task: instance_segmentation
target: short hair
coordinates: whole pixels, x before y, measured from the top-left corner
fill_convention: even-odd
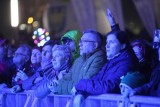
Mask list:
[[[85,34],[86,33],[90,33],[94,35],[95,35],[96,40],[98,44],[98,48],[102,46],[103,37],[102,34],[97,31],[91,30],[86,30],[82,33]]]
[[[52,49],[52,52],[58,50],[63,51],[64,56],[69,58],[69,61],[72,61],[72,54],[70,48],[65,45],[54,45]]]
[[[25,44],[21,44],[18,48],[21,48],[23,52],[25,55],[29,56],[30,59],[31,53],[31,47],[29,45]]]
[[[107,32],[107,36],[113,34],[115,35],[118,40],[121,44],[126,44],[126,47],[129,47],[130,45],[129,38],[128,34],[124,31],[119,30],[117,31],[112,31],[108,33]]]
[[[59,44],[59,42],[55,40],[50,40],[46,42],[43,46],[43,47],[47,45],[49,45],[53,47],[55,44]]]

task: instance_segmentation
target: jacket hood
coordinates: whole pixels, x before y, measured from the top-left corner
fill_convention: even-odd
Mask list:
[[[81,32],[77,30],[72,30],[70,31],[69,31],[62,36],[61,39],[61,43],[64,44],[63,40],[67,38],[70,39],[75,42],[76,48],[75,52],[72,52],[73,56],[74,59],[79,56],[79,42],[82,36],[82,32]]]

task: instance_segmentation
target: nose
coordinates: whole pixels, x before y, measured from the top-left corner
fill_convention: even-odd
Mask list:
[[[33,57],[36,57],[36,54],[33,54]]]
[[[79,46],[82,46],[82,44],[83,43],[79,42]]]
[[[110,47],[108,42],[107,44],[106,42],[106,47],[105,45],[106,49]]]
[[[46,52],[44,50],[42,53],[42,56],[45,56],[46,54]]]

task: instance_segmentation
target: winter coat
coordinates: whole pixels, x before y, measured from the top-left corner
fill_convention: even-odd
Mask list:
[[[14,72],[14,65],[11,58],[8,58],[6,57],[0,61],[0,84],[3,83],[4,83],[8,86],[6,87],[10,87],[8,88],[12,87],[12,76]]]
[[[100,71],[102,67],[106,62],[106,56],[104,52],[105,51],[99,50],[91,54],[85,55],[83,55],[76,59],[71,69],[68,74],[67,74],[60,80],[57,88],[58,90],[58,94],[71,94],[71,90],[75,84],[76,84],[82,79],[88,79],[95,75]]]
[[[40,84],[36,89],[35,92],[35,96],[38,98],[43,98],[48,95],[51,91],[48,86],[49,86],[51,82],[58,81],[60,78],[61,80],[63,76],[67,74],[71,66],[71,63],[69,62],[60,66],[62,67],[57,71],[56,72],[53,68],[51,72],[47,73],[46,72],[43,80]]]
[[[136,92],[136,94],[147,95],[153,96],[157,96],[160,97],[160,62],[159,62],[155,69],[153,69],[150,80],[151,81],[147,83],[142,86],[139,87],[134,89]]]
[[[26,80],[23,81],[22,86],[23,91],[24,90],[28,90],[32,89],[33,90],[37,88],[43,80],[42,80],[35,84],[34,82],[36,79],[36,78],[40,77],[44,77],[45,73],[51,72],[53,67],[51,62],[43,69],[42,70],[40,66],[35,73],[33,74],[35,75],[33,75]]]
[[[119,55],[110,60],[105,64],[100,72],[92,78],[90,79],[83,79],[75,85],[75,87],[78,93],[80,93],[88,95],[97,95],[107,93],[116,93],[120,92],[119,88],[120,80],[121,80],[120,78],[125,75],[130,71],[134,71],[138,69],[138,60],[132,50],[128,49],[127,49],[123,51],[119,54]]]

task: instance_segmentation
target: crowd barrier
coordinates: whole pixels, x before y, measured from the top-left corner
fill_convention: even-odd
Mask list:
[[[58,95],[50,94],[46,97],[43,99],[37,99],[34,94],[34,90],[30,90],[18,93],[17,94],[11,93],[10,89],[4,89],[0,91],[0,107],[65,107],[65,106],[67,102],[71,97],[70,95]],[[121,95],[119,94],[104,94],[102,95],[94,96],[90,96],[85,100],[84,107],[118,107],[118,105],[122,104],[123,101]],[[125,107],[160,107],[160,98],[158,97],[140,96],[133,96],[125,103]]]

